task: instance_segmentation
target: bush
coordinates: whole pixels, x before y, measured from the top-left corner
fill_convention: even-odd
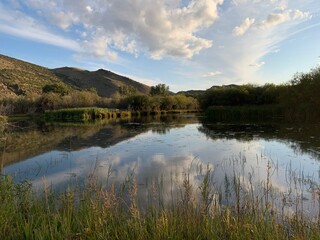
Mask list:
[[[42,92],[45,93],[54,93],[59,94],[63,96],[68,94],[69,92],[67,87],[63,85],[59,84],[48,84],[46,85],[42,88]]]
[[[136,95],[121,99],[119,105],[118,103],[118,108],[131,110],[136,111],[160,111],[164,110],[185,109],[198,109],[198,103],[196,99],[192,97],[186,97],[185,95],[165,96],[157,96]]]

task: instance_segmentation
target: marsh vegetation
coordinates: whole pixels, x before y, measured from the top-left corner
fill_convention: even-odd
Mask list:
[[[193,114],[170,115],[150,115],[143,118],[77,123],[45,123],[30,125],[21,123],[14,127],[12,122],[5,131],[6,143],[2,145],[3,175],[0,185],[0,233],[2,238],[50,239],[54,238],[83,239],[108,238],[117,239],[161,239],[165,238],[186,239],[202,238],[217,239],[318,239],[320,235],[319,228],[319,179],[317,171],[320,157],[319,150],[320,133],[313,129],[320,129],[314,125],[294,125],[270,123],[217,124],[201,121]]]
[[[85,183],[81,187],[75,184],[71,185],[63,192],[57,192],[43,181],[43,191],[35,193],[28,182],[14,183],[10,177],[3,178],[0,182],[0,235],[1,239],[60,239],[165,239],[169,238],[180,239],[319,239],[320,235],[319,227],[320,215],[319,211],[320,199],[320,187],[309,182],[313,197],[310,201],[317,215],[312,217],[305,215],[304,204],[305,179],[293,172],[288,172],[291,183],[292,192],[286,193],[278,192],[272,182],[272,176],[275,170],[275,166],[268,162],[266,171],[267,179],[260,179],[260,185],[255,185],[256,178],[253,173],[246,184],[240,172],[234,171],[232,176],[225,175],[223,185],[219,186],[214,181],[215,170],[208,166],[190,166],[182,172],[150,179],[143,184],[139,183],[133,170],[120,182],[113,181],[113,174],[114,170],[110,165],[106,181],[100,183],[93,173],[87,176]],[[145,199],[143,206],[138,199],[142,188]],[[232,159],[232,164],[245,164],[244,159]],[[170,181],[169,192],[166,192],[165,181],[166,176]],[[200,178],[196,185],[193,178],[194,170]]]

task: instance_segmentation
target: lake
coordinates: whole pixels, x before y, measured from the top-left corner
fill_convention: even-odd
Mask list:
[[[76,184],[81,186],[89,177],[93,176],[104,184],[124,182],[130,176],[135,175],[139,189],[139,199],[142,204],[149,198],[153,188],[161,189],[161,197],[165,203],[181,195],[181,187],[187,178],[196,193],[210,169],[210,181],[213,187],[214,196],[219,204],[228,204],[236,198],[234,191],[237,181],[242,191],[263,197],[267,188],[276,205],[287,213],[293,212],[293,206],[298,205],[304,213],[315,217],[318,213],[318,199],[315,197],[319,190],[320,176],[320,129],[318,125],[301,124],[297,125],[270,123],[207,123],[202,118],[192,114],[142,118],[110,122],[99,122],[88,124],[57,123],[53,124],[26,122],[21,122],[9,127],[5,135],[7,140],[2,140],[1,170],[3,175],[11,175],[16,183],[27,180],[32,183],[35,190],[41,190],[45,184],[59,191]]]

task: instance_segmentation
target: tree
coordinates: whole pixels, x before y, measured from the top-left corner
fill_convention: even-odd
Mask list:
[[[128,85],[123,85],[119,87],[119,93],[123,96],[131,96],[136,94],[137,93],[137,89],[135,87]]]
[[[164,84],[159,84],[155,86],[153,86],[151,87],[150,94],[153,96],[158,95],[165,96],[169,95],[169,86],[167,86]]]
[[[50,92],[59,94],[63,96],[68,94],[69,91],[68,91],[67,87],[64,86],[59,84],[49,84],[45,85],[42,89],[42,92],[45,93],[50,93]]]

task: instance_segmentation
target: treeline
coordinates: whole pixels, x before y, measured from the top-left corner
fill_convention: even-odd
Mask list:
[[[235,85],[231,85],[218,87],[213,87],[208,90],[202,95],[199,96],[199,101],[202,108],[205,109],[211,106],[228,106],[251,105],[257,105],[274,104],[279,103],[280,96],[285,87],[283,86],[277,86],[273,84],[267,84],[263,86],[257,86],[248,84],[239,86]]]
[[[137,94],[136,91],[125,91],[126,94],[121,94],[120,98],[114,100],[116,103],[117,108],[133,111],[147,111],[145,112],[155,111],[181,110],[190,110],[190,109],[194,110],[199,108],[198,100],[193,97],[188,97],[182,94],[173,95],[169,90],[169,87],[164,84],[159,84],[155,86],[152,86],[149,95],[141,94]]]
[[[165,110],[188,109],[198,109],[199,107],[198,102],[195,98],[191,97],[187,97],[184,95],[175,95],[171,96],[167,95],[157,95],[153,96],[143,95],[134,95],[123,98],[119,102],[118,107],[121,109],[127,109],[133,111],[158,111]]]
[[[160,84],[151,88],[150,95],[138,94],[136,90],[132,87],[120,86],[118,93],[111,98],[99,97],[95,89],[89,89],[70,92],[68,89],[61,85],[57,84],[51,84],[43,87],[41,96],[30,97],[23,96],[8,98],[0,98],[0,115],[27,114],[41,113],[50,110],[56,110],[66,108],[94,107],[107,108],[116,108],[134,111],[150,111],[195,109],[199,109],[198,101],[192,97],[187,97],[181,94],[177,95],[174,95],[169,92],[169,87],[164,84]]]
[[[224,107],[228,107],[229,112],[238,113],[232,115],[238,116],[248,114],[248,111],[243,110],[253,109],[257,114],[261,108],[265,112],[262,114],[267,116],[270,108],[270,115],[274,115],[275,109],[277,113],[281,113],[282,116],[287,119],[304,120],[308,120],[315,119],[320,116],[320,98],[319,94],[320,90],[320,66],[306,73],[297,73],[292,80],[285,84],[278,85],[270,84],[265,84],[264,86],[246,85],[236,86],[238,85],[231,85],[219,87],[213,87],[198,97],[200,105],[202,109],[211,111],[210,115],[217,115],[219,109],[219,115]]]
[[[64,108],[91,107],[110,107],[112,104],[112,100],[107,98],[103,98],[97,95],[96,91],[88,90],[81,91],[75,91],[71,93],[63,93],[63,94],[51,91],[49,92],[44,92],[41,96],[31,97],[26,97],[22,96],[9,98],[4,98],[0,99],[0,115],[27,114],[41,113],[47,110],[54,110]]]

